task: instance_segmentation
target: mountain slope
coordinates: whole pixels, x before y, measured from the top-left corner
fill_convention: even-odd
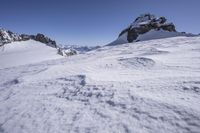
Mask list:
[[[57,49],[51,47],[45,46],[47,45],[33,40],[28,40],[30,41],[13,42],[5,45],[6,46],[0,47],[0,69],[10,67],[16,67],[16,66],[28,64],[35,63],[47,60],[51,60],[61,58],[63,57],[57,54]]]
[[[20,66],[14,68],[0,69],[0,132],[15,133],[21,132],[38,133],[54,133],[79,132],[84,133],[88,132],[107,133],[112,133],[116,132],[129,133],[135,132],[148,133],[162,132],[163,133],[189,133],[194,132],[198,133],[200,130],[200,62],[200,37],[173,37],[175,38],[162,39],[147,41],[119,45],[111,47],[109,46],[92,51],[82,55],[78,55],[67,59],[63,59]]]

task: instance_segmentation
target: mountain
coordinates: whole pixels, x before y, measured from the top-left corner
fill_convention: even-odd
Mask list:
[[[96,49],[101,47],[99,46],[87,46],[69,45],[58,45],[55,40],[52,40],[52,39],[48,37],[43,34],[39,33],[36,35],[18,34],[2,28],[0,28],[0,47],[6,44],[14,42],[21,41],[33,40],[46,44],[46,45],[51,47],[56,48],[58,49],[58,53],[61,55],[65,56],[66,55],[74,55],[76,53],[82,53],[80,54]]]
[[[22,34],[21,36],[23,41],[30,40],[31,39],[37,41],[38,41],[47,45],[51,47],[57,48],[57,46],[56,41],[55,41],[44,35],[40,33],[36,34],[38,35],[30,35]]]
[[[44,53],[45,49],[50,49],[44,47],[44,44],[46,44],[46,46],[51,46],[49,47],[55,48],[54,51],[56,55],[69,56],[74,55],[78,53],[77,51],[71,48],[65,49],[62,48],[58,45],[57,45],[56,41],[55,41],[44,35],[40,33],[39,33],[36,35],[18,34],[2,28],[0,28],[0,47],[2,51],[0,54],[7,52],[3,49],[9,50],[10,48],[10,42],[11,44],[11,45],[15,45],[17,46],[11,46],[14,47],[16,49],[21,48],[22,50],[31,51],[31,53],[37,52],[41,50],[42,51],[43,51]],[[42,49],[36,50],[34,46],[36,46],[36,44],[39,46],[37,42],[41,42],[40,43]],[[23,55],[23,53],[17,52],[17,57]],[[11,56],[11,57],[4,58],[7,59],[11,60],[15,58]],[[26,60],[21,60],[23,61],[22,65],[23,64],[26,62],[30,62]],[[44,56],[39,57],[44,59],[41,59],[44,60],[47,58],[43,58]],[[28,55],[28,57],[35,56],[33,55]],[[42,60],[40,59],[37,61],[41,61]],[[45,55],[49,55],[49,53],[48,53]],[[27,48],[28,46],[28,49],[25,49]],[[50,50],[49,52],[51,53]],[[31,57],[30,59],[32,60]],[[33,46],[32,44],[33,42]],[[24,46],[25,48],[23,48]],[[24,45],[25,44],[27,45]],[[13,50],[14,52],[14,49]],[[51,54],[50,55],[51,57]]]
[[[40,33],[39,33],[36,35],[19,34],[13,32],[9,30],[3,29],[5,28],[0,28],[0,45],[8,44],[9,43],[19,41],[23,41],[32,40],[30,39],[37,41],[38,41],[52,47],[56,48],[57,46],[56,42],[48,37]]]
[[[167,20],[165,17],[161,17],[157,18],[155,15],[149,14],[143,14],[141,15],[135,19],[135,21],[130,24],[130,26],[122,31],[117,39],[109,44],[108,44],[109,46],[127,43],[142,41],[147,40],[164,38],[180,36],[195,36],[195,35],[182,32],[177,32],[174,24],[172,23],[167,22]]]
[[[64,133],[69,132],[90,133],[112,133],[116,132],[125,133],[196,133],[200,131],[200,44],[200,37],[174,37],[140,42],[128,43],[123,45],[111,46],[107,46],[76,56],[72,56],[68,58],[61,58],[55,59],[54,55],[48,56],[49,50],[43,52],[41,46],[54,50],[56,48],[47,47],[42,43],[32,40],[26,45],[27,41],[10,43],[8,51],[0,56],[0,132],[5,133]],[[32,58],[27,58],[32,50],[20,49],[21,57],[16,57],[16,48],[13,47],[20,45],[14,43],[24,44],[27,47],[35,47],[32,55],[34,59],[38,58],[43,59],[45,55],[50,60],[39,62],[32,62]],[[19,65],[18,58],[29,61],[28,64]],[[7,56],[12,56],[11,60],[1,60]],[[5,65],[11,63],[11,67]]]

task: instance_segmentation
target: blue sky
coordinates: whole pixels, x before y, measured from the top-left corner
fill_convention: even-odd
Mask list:
[[[125,28],[139,15],[143,13],[152,13],[158,16],[165,16],[169,21],[173,22],[176,26],[178,31],[183,31],[195,33],[200,33],[200,15],[199,17],[200,9],[200,0],[0,0],[0,14],[1,12],[0,26],[4,28],[9,29],[15,32],[21,33],[34,34],[39,33],[43,33],[60,43],[74,45],[72,44],[81,45],[104,45],[116,39],[121,30]]]

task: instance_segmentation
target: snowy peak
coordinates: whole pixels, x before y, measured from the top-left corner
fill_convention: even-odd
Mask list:
[[[164,38],[170,37],[181,36],[191,36],[193,35],[189,34],[177,32],[174,24],[170,22],[168,22],[166,18],[162,16],[163,17],[156,17],[155,15],[149,14],[142,14],[133,21],[129,26],[120,33],[118,39],[107,45],[116,45],[121,44],[134,42],[139,41]],[[147,38],[145,37],[148,36]]]
[[[9,43],[15,41],[20,41],[22,39],[20,35],[16,33],[14,33],[8,30],[6,30],[2,28],[0,28],[0,46],[2,44]]]
[[[3,29],[5,28],[0,28],[0,45],[2,45],[13,42],[18,41],[26,41],[31,39],[37,41],[38,41],[52,47],[56,48],[57,46],[56,41],[55,41],[44,35],[40,33],[36,34],[38,35],[34,35],[20,34],[22,35],[13,32],[9,30]]]

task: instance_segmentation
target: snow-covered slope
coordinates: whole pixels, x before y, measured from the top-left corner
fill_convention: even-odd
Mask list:
[[[63,57],[57,54],[57,49],[50,47],[45,44],[33,40],[29,40],[27,41],[15,42],[7,44],[4,46],[0,47],[0,69],[10,67],[15,67],[21,65],[29,64],[31,63],[35,63],[47,60],[54,59],[62,58]]]
[[[175,38],[162,39],[125,44],[121,45],[103,47],[88,53],[67,58],[47,61],[4,69],[0,69],[0,132],[5,133],[69,133],[89,133],[114,133],[118,132],[123,133],[196,133],[200,132],[200,37],[173,37]]]
[[[141,41],[152,40],[157,39],[168,38],[173,37],[184,36],[189,37],[196,36],[192,34],[191,34],[176,32],[172,32],[161,30],[158,31],[154,30],[150,30],[150,31],[141,35],[139,35],[136,41]]]

